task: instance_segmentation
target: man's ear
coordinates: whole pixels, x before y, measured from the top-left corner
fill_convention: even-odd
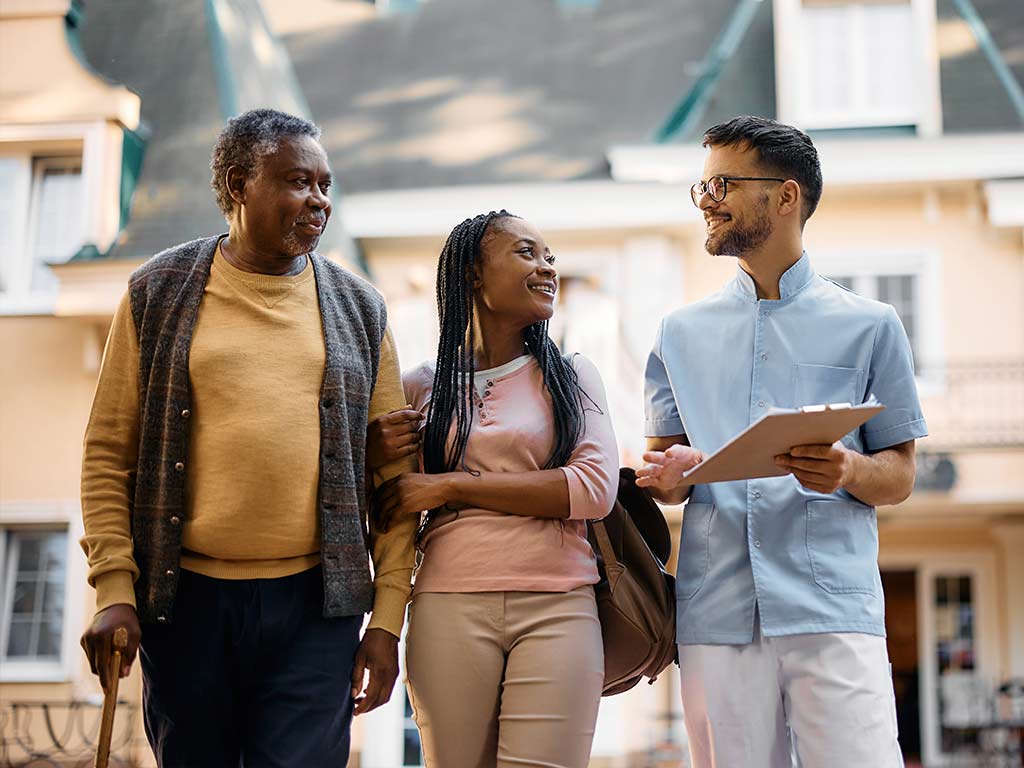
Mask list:
[[[789,215],[795,213],[800,216],[802,205],[802,191],[798,182],[791,179],[784,182],[780,185],[779,207],[778,211],[780,215]]]
[[[245,202],[247,190],[246,186],[249,179],[247,172],[241,167],[236,165],[231,165],[226,172],[226,186],[229,194],[236,204],[242,205]]]

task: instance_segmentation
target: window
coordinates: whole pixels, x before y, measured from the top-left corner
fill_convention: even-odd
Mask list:
[[[6,664],[13,662],[39,662],[60,664],[64,629],[67,544],[67,530],[0,529],[0,571],[3,575],[3,589],[0,595],[0,658]]]
[[[1,156],[0,162],[0,306],[26,305],[35,300],[52,300],[56,293],[57,281],[47,265],[68,261],[87,240],[85,201],[81,156]]]
[[[938,696],[941,751],[946,752],[957,752],[965,748],[976,748],[978,736],[977,727],[987,722],[990,714],[990,690],[987,680],[977,674],[976,664],[974,591],[972,578],[967,575],[941,575],[935,577],[935,647],[939,686]]]
[[[919,118],[915,83],[916,61],[913,11],[909,0],[867,0],[863,2],[805,2],[802,8],[799,47],[798,121],[804,128],[813,129],[916,125]]]
[[[24,233],[28,218],[29,197],[28,193],[31,182],[31,165],[25,157],[0,157],[0,294],[13,293],[15,285],[19,283],[21,273]]]
[[[854,250],[813,250],[812,263],[819,273],[863,296],[888,303],[894,307],[906,331],[910,343],[919,390],[922,396],[939,392],[945,385],[942,308],[941,259],[938,253],[922,249],[865,249]]]
[[[30,232],[32,251],[32,269],[30,277],[30,291],[48,291],[56,288],[56,280],[46,265],[50,263],[62,263],[70,259],[84,243],[85,223],[81,159],[76,157],[37,158],[34,163],[32,218]]]
[[[920,359],[917,341],[917,329],[919,325],[918,274],[871,275],[863,274],[858,276],[844,275],[828,275],[830,279],[861,295],[887,303],[894,307],[907,333],[915,363]]]

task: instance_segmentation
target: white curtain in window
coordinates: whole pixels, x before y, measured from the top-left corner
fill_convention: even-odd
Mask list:
[[[913,52],[914,47],[912,15],[909,3],[884,4],[862,5],[861,39],[864,47],[863,63],[864,73],[863,103],[866,110],[873,113],[890,113],[903,111],[914,101]]]
[[[835,128],[915,124],[917,119],[914,66],[914,42],[912,9],[909,2],[873,2],[869,3],[806,3],[802,8],[801,120],[809,128]]]
[[[23,251],[22,241],[27,220],[28,192],[30,176],[30,165],[27,157],[0,157],[0,293],[10,292],[18,281],[19,264]]]
[[[46,265],[50,263],[62,263],[71,258],[83,244],[85,224],[81,162],[77,159],[48,159],[37,160],[34,220],[34,239],[33,269],[31,283],[31,290],[45,290],[56,286],[56,280]]]

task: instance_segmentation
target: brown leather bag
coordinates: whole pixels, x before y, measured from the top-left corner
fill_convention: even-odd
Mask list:
[[[588,537],[597,558],[602,579],[595,587],[605,655],[605,676],[603,695],[610,696],[631,689],[645,676],[651,684],[662,671],[678,658],[675,637],[675,607],[674,578],[665,569],[671,547],[670,533],[660,509],[647,491],[635,486],[635,472],[630,468],[621,468],[616,505],[605,519],[588,523]]]

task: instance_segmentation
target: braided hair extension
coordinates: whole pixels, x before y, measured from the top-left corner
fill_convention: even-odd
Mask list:
[[[504,210],[468,218],[452,230],[440,254],[437,275],[437,294],[440,334],[431,400],[427,416],[423,448],[424,466],[428,474],[465,470],[464,457],[474,413],[474,347],[475,343],[473,278],[474,270],[480,259],[480,245],[490,225],[494,220],[517,217]],[[583,398],[590,399],[580,387],[577,374],[570,360],[563,356],[548,334],[548,323],[544,321],[528,326],[523,333],[526,346],[541,368],[545,385],[552,399],[556,440],[553,451],[544,468],[551,469],[566,465],[584,429]],[[453,444],[448,448],[447,441],[453,418],[456,426]]]

